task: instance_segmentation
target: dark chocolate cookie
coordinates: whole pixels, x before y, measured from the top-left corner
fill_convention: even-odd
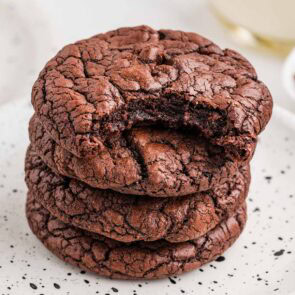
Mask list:
[[[64,222],[78,227],[88,231],[97,233],[122,242],[129,242],[141,240],[149,241],[164,239],[170,242],[181,242],[198,238],[212,229],[223,220],[233,215],[244,202],[247,195],[250,181],[250,171],[249,166],[242,167],[232,179],[228,179],[222,184],[217,186],[214,190],[190,195],[179,198],[155,198],[131,195],[125,195],[109,190],[94,189],[78,181],[54,174],[30,148],[26,160],[26,183],[36,199],[53,215]]]
[[[116,141],[113,145],[102,152],[91,158],[79,158],[57,144],[44,129],[37,117],[33,116],[30,122],[29,129],[30,139],[35,151],[50,168],[56,173],[83,181],[93,187],[104,189],[112,189],[124,193],[162,197],[187,195],[192,193],[204,191],[215,187],[234,176],[238,168],[238,162],[227,157],[223,149],[217,146],[213,146],[206,140],[185,133],[172,130],[161,130],[152,128],[136,128],[126,132],[120,141]]]
[[[47,248],[64,261],[79,267],[107,277],[125,279],[155,279],[183,273],[201,267],[202,265],[211,261],[224,252],[239,236],[246,222],[246,210],[245,205],[240,208],[235,216],[231,217],[222,223],[205,235],[195,240],[173,244],[163,240],[152,242],[144,242],[124,243],[112,240],[99,235],[87,232],[66,224],[54,217],[34,199],[33,195],[29,193],[27,202],[26,211],[29,224],[33,232]]]
[[[65,46],[56,56],[47,63],[33,87],[32,94],[32,102],[39,119],[55,141],[79,157],[96,156],[98,152],[105,150],[111,141],[120,139],[124,130],[144,125],[160,125],[174,129],[191,129],[197,136],[201,135],[209,139],[211,143],[222,146],[235,158],[241,160],[248,159],[251,155],[258,135],[269,121],[272,110],[272,98],[266,86],[258,80],[255,70],[247,60],[235,51],[227,49],[223,50],[213,43],[198,34],[167,30],[156,31],[146,26],[122,28]]]

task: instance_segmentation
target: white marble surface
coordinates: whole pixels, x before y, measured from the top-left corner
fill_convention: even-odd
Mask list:
[[[52,0],[48,1],[34,0],[0,0],[0,34],[1,38],[0,55],[0,103],[23,97],[29,98],[32,84],[40,70],[48,59],[61,47],[66,44],[91,35],[121,26],[147,24],[157,28],[173,28],[198,32],[206,36],[222,46],[234,48],[242,52],[255,66],[260,78],[268,85],[272,92],[276,103],[295,112],[295,102],[291,100],[282,83],[282,76],[283,60],[277,57],[256,52],[246,48],[242,48],[237,44],[233,42],[208,9],[206,0],[187,0],[183,1],[177,0],[110,0],[106,1],[88,0]]]

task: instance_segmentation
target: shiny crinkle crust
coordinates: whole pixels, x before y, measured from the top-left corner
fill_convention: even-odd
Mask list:
[[[226,179],[230,179],[235,175],[240,163],[231,159],[225,152],[223,148],[213,145],[203,138],[195,137],[188,133],[171,130],[167,130],[144,127],[133,129],[127,132],[104,151],[91,158],[79,158],[56,143],[46,131],[34,114],[29,125],[29,131],[30,139],[35,151],[50,168],[56,173],[83,181],[93,187],[103,189],[112,189],[123,193],[161,197],[169,197],[180,196],[209,190],[223,183]]]
[[[26,159],[26,182],[30,192],[51,214],[64,222],[91,232],[94,232],[119,241],[128,242],[143,240],[148,241],[163,239],[173,243],[186,241],[198,238],[214,228],[219,223],[233,215],[236,211],[245,201],[248,191],[250,180],[250,170],[248,165],[238,170],[232,179],[225,179],[223,183],[209,191],[176,198],[155,198],[131,195],[125,195],[109,190],[94,189],[78,181],[53,173],[42,161],[30,147]]]
[[[201,267],[202,265],[211,261],[220,255],[230,247],[239,236],[242,231],[246,221],[246,208],[244,204],[237,212],[235,216],[229,218],[205,235],[195,240],[176,244],[172,244],[163,240],[152,242],[147,242],[123,243],[106,238],[97,234],[93,234],[76,228],[70,225],[67,225],[54,217],[34,199],[33,195],[29,193],[27,202],[26,211],[29,224],[33,232],[47,248],[64,261],[79,267],[107,277],[125,279],[155,279],[183,273]]]
[[[212,142],[225,148],[234,158],[244,161],[250,157],[258,135],[264,128],[270,119],[272,110],[272,98],[266,86],[258,80],[255,71],[250,63],[237,52],[227,49],[223,50],[210,41],[197,34],[168,30],[156,31],[146,26],[122,28],[65,46],[56,56],[47,63],[33,87],[32,94],[32,102],[38,117],[53,139],[63,147],[79,157],[91,157],[106,149],[110,140],[121,137],[123,131],[142,125],[162,125],[173,129],[189,128],[197,134],[201,134]]]

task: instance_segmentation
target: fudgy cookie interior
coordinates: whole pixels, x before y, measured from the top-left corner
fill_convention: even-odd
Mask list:
[[[30,119],[29,130],[30,139],[35,151],[50,168],[57,173],[83,181],[93,187],[104,189],[112,189],[124,193],[146,195],[160,197],[180,196],[208,190],[221,183],[227,178],[233,177],[239,165],[237,161],[232,159],[221,146],[212,145],[207,139],[196,136],[187,130],[180,132],[175,130],[146,127],[134,128],[128,131],[124,131],[118,139],[113,139],[111,144],[102,152],[91,158],[79,158],[54,141],[35,115]]]
[[[233,157],[242,161],[250,156],[258,134],[262,131],[270,118],[272,107],[272,98],[266,86],[258,80],[255,71],[249,62],[238,53],[228,49],[222,50],[216,44],[197,34],[166,30],[157,31],[145,26],[130,28],[123,28],[71,44],[63,48],[44,68],[34,86],[32,94],[32,101],[37,114],[42,123],[52,137],[73,153],[79,156],[84,155],[93,156],[113,139],[120,137],[123,131],[140,126],[155,125],[174,129],[187,128],[192,130],[196,135],[200,134],[214,144],[224,146]]]

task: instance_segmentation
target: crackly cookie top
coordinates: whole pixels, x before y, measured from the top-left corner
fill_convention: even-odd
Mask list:
[[[191,134],[169,129],[159,129],[147,127],[134,128],[126,132],[110,146],[92,158],[80,158],[69,152],[54,141],[34,114],[29,125],[29,131],[30,139],[35,151],[50,168],[57,173],[80,180],[95,188],[110,189],[125,193],[165,197],[181,196],[197,192],[206,191],[222,183],[229,178],[231,179],[236,173],[239,163],[231,159],[221,147],[213,145],[203,138],[196,137]]]
[[[245,200],[247,195],[250,181],[250,170],[248,165],[237,171],[236,175],[206,192],[193,194],[179,198],[154,198],[122,194],[109,190],[94,189],[83,183],[54,173],[49,169],[30,147],[27,154],[25,167],[26,175],[26,182],[31,193],[35,198],[39,202],[55,216],[66,223],[124,242],[129,242],[141,240],[150,241],[162,239],[172,242],[181,242],[198,238],[209,231],[226,218],[233,215]]]
[[[191,241],[173,244],[163,240],[151,242],[144,242],[124,243],[113,240],[97,234],[93,234],[64,223],[50,214],[42,205],[35,200],[33,195],[29,193],[26,208],[26,212],[29,224],[33,232],[49,250],[66,262],[101,275],[113,278],[128,279],[137,279],[141,278],[150,279],[155,279],[183,273],[198,268],[219,256],[231,246],[238,237],[242,231],[246,222],[246,208],[245,204],[238,209],[235,215],[222,222],[211,231],[199,238]]]
[[[139,125],[162,125],[173,129],[184,127],[194,130],[196,134],[200,133],[214,143],[226,147],[234,157],[244,160],[249,156],[249,150],[258,135],[270,119],[272,108],[272,98],[264,84],[258,80],[255,71],[249,62],[237,52],[227,49],[223,50],[213,43],[198,34],[167,30],[155,30],[146,26],[122,28],[104,34],[100,34],[64,47],[44,67],[33,87],[32,96],[32,103],[40,120],[54,140],[77,156],[93,156],[98,152],[104,150],[109,141],[120,136],[123,131]]]

